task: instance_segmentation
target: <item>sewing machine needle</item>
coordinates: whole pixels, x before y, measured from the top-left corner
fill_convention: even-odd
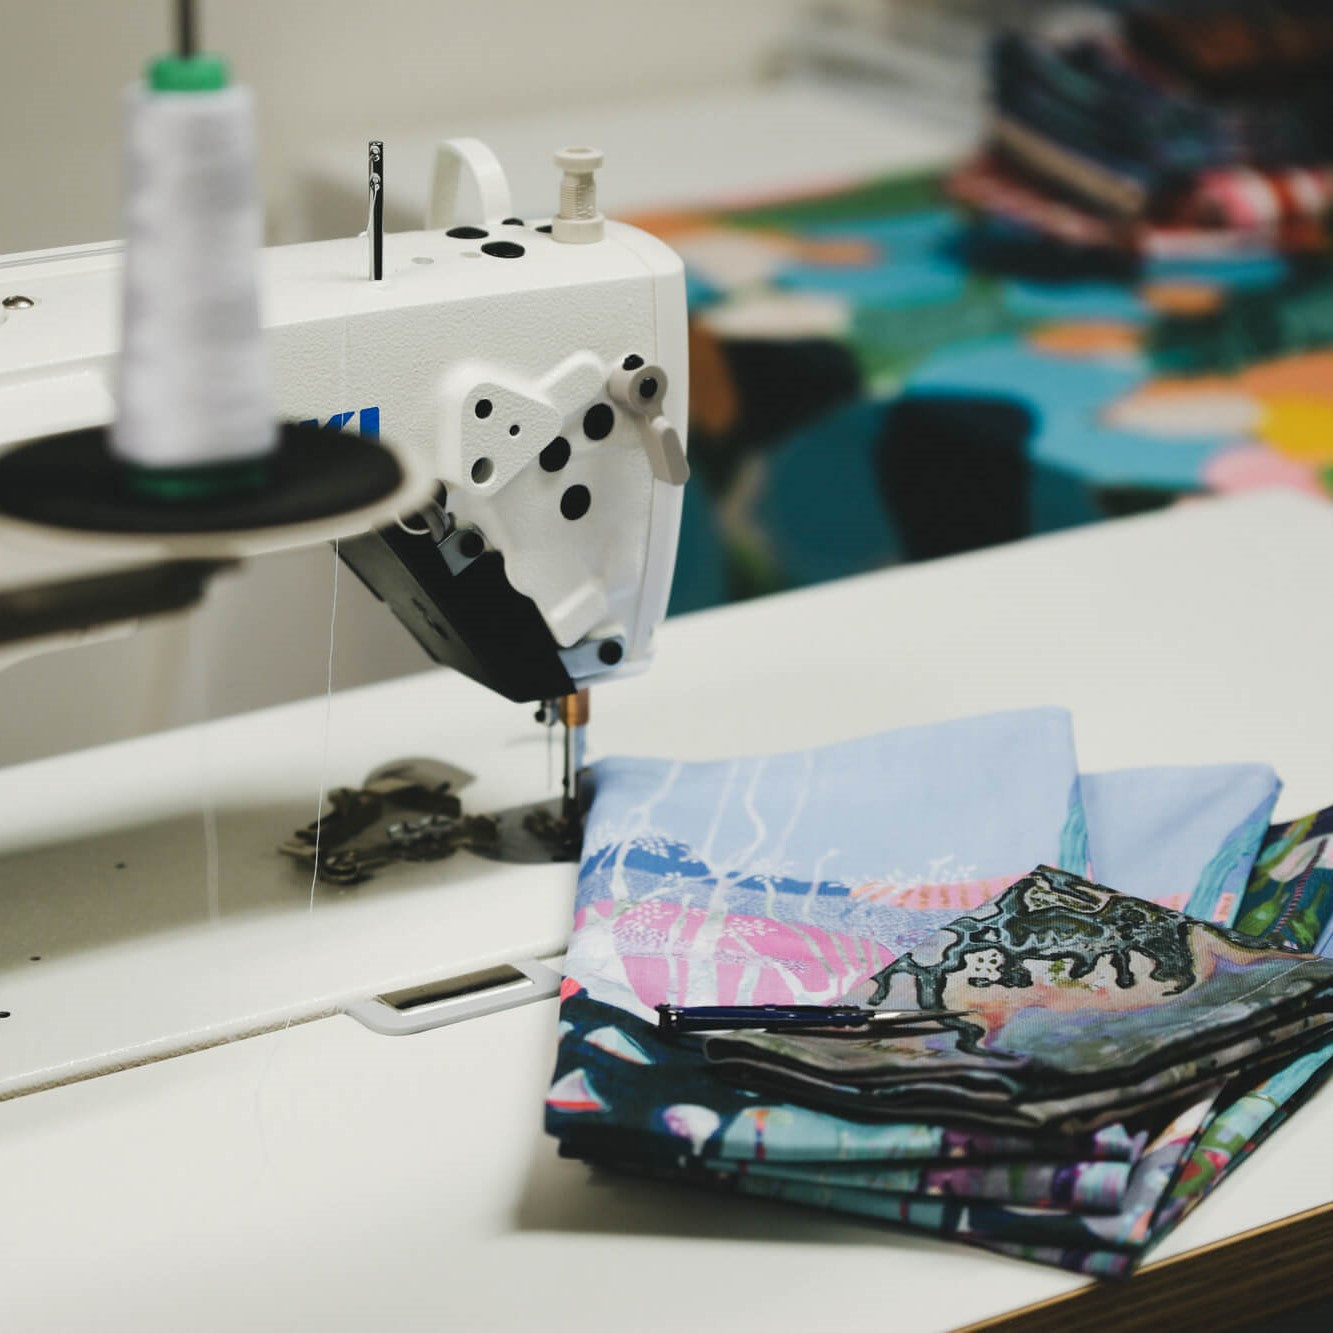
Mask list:
[[[587,688],[560,699],[559,716],[564,728],[564,748],[562,782],[562,814],[566,821],[577,821],[579,814],[579,775],[584,765],[586,728],[590,714],[590,697]]]
[[[384,228],[383,214],[384,158],[384,146],[382,141],[370,141],[368,147],[368,168],[369,202],[368,238],[370,247],[370,278],[374,281],[383,280],[383,250]]]

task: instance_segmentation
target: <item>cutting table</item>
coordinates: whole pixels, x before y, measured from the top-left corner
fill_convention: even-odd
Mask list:
[[[555,1001],[541,1000],[409,1036],[381,1036],[341,1010],[363,999],[498,964],[559,956],[572,912],[573,866],[498,866],[469,857],[394,869],[355,889],[317,888],[273,846],[314,813],[321,788],[358,784],[376,766],[403,755],[443,758],[477,775],[462,797],[475,811],[514,805],[549,792],[547,746],[526,713],[456,675],[434,672],[0,771],[0,1168],[9,1202],[0,1222],[4,1326],[16,1329],[142,1328],[721,1329],[755,1333],[887,1320],[920,1330],[1014,1317],[1022,1327],[1104,1327],[1111,1314],[1203,1318],[1220,1328],[1319,1286],[1310,1264],[1333,1241],[1333,1087],[1324,1091],[1171,1236],[1125,1289],[919,1236],[755,1201],[713,1199],[678,1187],[601,1176],[559,1158],[541,1131],[542,1097],[555,1046]],[[1072,709],[1083,768],[1267,759],[1286,781],[1279,818],[1333,802],[1333,622],[1324,611],[1333,556],[1333,509],[1315,499],[1277,492],[1216,501],[684,617],[666,624],[653,672],[594,693],[594,750],[701,759],[829,742],[884,728],[1004,708],[1057,704]],[[324,652],[322,642],[255,644],[259,653]]]

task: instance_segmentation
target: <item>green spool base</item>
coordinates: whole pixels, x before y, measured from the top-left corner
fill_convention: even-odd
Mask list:
[[[165,55],[152,60],[147,71],[147,84],[154,93],[183,93],[219,91],[227,87],[229,82],[228,66],[221,56],[209,54],[201,54],[192,56]]]
[[[123,477],[125,488],[136,496],[163,502],[195,502],[261,489],[268,483],[271,474],[268,459],[261,459],[186,468],[151,468],[127,465]]]

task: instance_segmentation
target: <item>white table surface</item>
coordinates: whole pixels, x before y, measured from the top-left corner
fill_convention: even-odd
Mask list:
[[[409,1038],[378,1037],[341,1014],[280,1028],[390,987],[558,947],[570,915],[570,867],[495,868],[463,858],[308,900],[306,882],[267,853],[274,838],[311,814],[322,774],[342,784],[401,754],[436,754],[483,774],[465,795],[471,808],[505,805],[541,793],[545,753],[527,713],[450,674],[436,673],[0,772],[0,1005],[14,1015],[0,1026],[0,1171],[10,1203],[0,1222],[5,1327],[747,1329],[816,1328],[880,1317],[917,1329],[958,1325],[1076,1289],[1083,1279],[931,1240],[752,1201],[719,1201],[669,1187],[601,1178],[559,1158],[540,1133],[541,1097],[554,1050],[554,1004],[542,1003]],[[1082,767],[1268,759],[1288,782],[1278,813],[1290,817],[1333,800],[1333,698],[1326,686],[1333,622],[1324,612],[1333,564],[1333,508],[1302,496],[1273,494],[1212,502],[683,618],[665,626],[654,672],[595,694],[594,748],[695,758],[804,746],[898,725],[1009,707],[1062,703],[1074,711]],[[1332,1090],[1326,1090],[1160,1248],[1170,1254],[1333,1200]],[[221,872],[211,887],[203,863],[202,804],[218,808]],[[165,1059],[174,1052],[275,1026],[280,1030]]]

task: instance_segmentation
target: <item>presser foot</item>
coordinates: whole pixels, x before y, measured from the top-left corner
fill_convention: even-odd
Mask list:
[[[346,888],[365,883],[395,863],[441,861],[461,850],[504,863],[535,864],[578,860],[585,803],[561,797],[492,814],[465,814],[457,792],[474,781],[471,773],[436,760],[408,759],[386,764],[370,774],[361,788],[338,788],[328,794],[327,806],[318,819],[297,830],[278,846],[278,851],[311,870],[318,881]]]
[[[494,860],[513,863],[573,862],[580,858],[586,800],[571,808],[566,797],[557,797],[504,811],[494,816],[497,835],[492,843],[472,848],[478,855]]]

